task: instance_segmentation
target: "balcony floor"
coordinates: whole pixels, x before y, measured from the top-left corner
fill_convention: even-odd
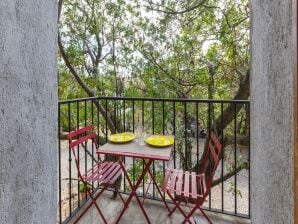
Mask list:
[[[167,214],[167,211],[163,204],[160,202],[147,199],[145,202],[145,209],[152,223],[157,224],[178,224],[182,222],[183,217],[179,211],[177,211],[169,218]],[[115,201],[110,198],[112,194],[111,192],[106,192],[98,199],[98,205],[102,210],[109,223],[112,223],[115,217],[121,209],[123,204],[119,197]],[[142,212],[135,199],[130,203],[129,208],[125,212],[120,222],[122,224],[140,224],[147,223]],[[232,216],[209,212],[208,215],[211,220],[216,224],[225,224],[238,223],[249,224],[250,220],[242,218]],[[97,211],[93,205],[84,216],[80,220],[79,224],[94,224],[103,223]],[[197,223],[203,224],[207,222],[201,214],[197,211],[195,216]],[[73,223],[77,215],[69,222]],[[174,205],[170,205],[171,208]],[[123,197],[126,198],[126,196]]]

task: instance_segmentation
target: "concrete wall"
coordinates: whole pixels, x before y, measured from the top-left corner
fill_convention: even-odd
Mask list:
[[[57,123],[57,85],[56,54],[57,18],[56,1],[48,0],[0,0],[0,7],[0,223],[22,223],[26,224],[39,223],[56,223],[56,207],[57,201],[56,197],[57,181],[56,177]]]
[[[256,224],[273,224],[277,223],[288,224],[293,223],[293,151],[293,76],[292,72],[293,56],[292,0],[275,0],[271,1],[267,0],[251,0],[252,10],[252,59],[251,82],[251,136],[252,150],[251,154],[252,194],[252,222]]]

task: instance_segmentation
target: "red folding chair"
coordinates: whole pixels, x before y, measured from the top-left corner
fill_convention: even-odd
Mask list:
[[[81,145],[85,146],[81,148],[87,147],[87,143],[90,139],[94,145],[97,150],[98,146],[96,139],[96,134],[94,133],[94,129],[93,125],[90,125],[72,132],[68,134],[69,145],[72,151],[74,156],[79,178],[83,183],[88,194],[91,199],[91,202],[75,221],[76,224],[79,220],[87,211],[94,204],[104,223],[107,223],[106,219],[103,214],[101,210],[97,204],[96,201],[101,194],[109,187],[107,186],[113,185],[118,178],[122,173],[120,162],[102,161],[100,157],[98,162],[90,169],[85,173],[81,173],[78,158],[75,148]],[[91,189],[87,186],[89,182],[97,182],[104,187],[95,195],[92,194]],[[123,202],[124,201],[120,193],[115,189],[118,194]]]
[[[190,219],[198,208],[202,213],[209,223],[213,223],[211,221],[201,207],[209,193],[212,185],[214,175],[220,159],[222,151],[222,146],[213,132],[211,132],[210,138],[207,151],[204,158],[201,170],[198,175],[194,172],[192,172],[174,169],[167,169],[165,176],[164,182],[162,187],[162,191],[167,193],[175,205],[175,207],[170,211],[169,215],[170,217],[177,208],[181,212],[184,217],[184,221],[181,223],[185,223],[187,222],[192,223]],[[180,206],[183,198],[185,202],[191,202],[195,205],[189,210],[191,211],[187,214],[182,210]],[[179,196],[180,200],[177,202],[175,199],[175,195]],[[195,224],[196,222],[194,218]]]

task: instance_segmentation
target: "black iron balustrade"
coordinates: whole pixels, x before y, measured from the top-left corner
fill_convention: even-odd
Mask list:
[[[250,217],[250,155],[249,100],[218,100],[184,99],[145,98],[135,97],[93,97],[61,101],[58,105],[59,111],[58,123],[59,131],[58,165],[59,185],[59,210],[58,223],[67,223],[80,209],[87,202],[86,198],[80,198],[80,185],[77,175],[72,167],[73,163],[65,136],[69,132],[92,123],[95,127],[100,145],[105,143],[109,134],[116,132],[133,131],[136,124],[142,124],[150,134],[170,134],[175,136],[175,142],[173,154],[173,160],[169,163],[153,164],[152,168],[153,174],[158,176],[161,181],[167,166],[190,170],[198,172],[208,133],[212,130],[218,135],[224,147],[223,156],[214,181],[214,186],[205,205],[206,210],[248,218]],[[93,147],[83,149],[80,147],[77,152],[85,171],[98,159]],[[124,158],[125,163],[129,164],[133,181],[143,165],[143,161],[128,158]],[[145,196],[145,190],[150,189],[146,197],[155,200],[160,200],[154,188],[143,182],[140,196]],[[125,193],[129,191],[124,177],[121,186],[121,191]],[[101,186],[92,186],[94,192]],[[83,150],[83,154],[78,152]]]

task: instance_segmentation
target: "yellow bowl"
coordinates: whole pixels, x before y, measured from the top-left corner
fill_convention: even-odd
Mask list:
[[[126,132],[122,133],[113,134],[109,136],[108,135],[108,139],[110,142],[119,143],[123,143],[132,141],[135,137],[136,136],[132,133]]]
[[[169,136],[157,135],[153,135],[149,137],[144,141],[147,143],[147,144],[158,147],[164,147],[169,146],[174,144],[174,138]]]

